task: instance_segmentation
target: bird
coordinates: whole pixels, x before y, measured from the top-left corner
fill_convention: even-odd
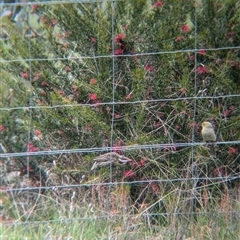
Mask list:
[[[109,152],[96,157],[93,160],[93,166],[92,166],[90,171],[94,170],[95,169],[100,166],[110,165],[111,163],[115,165],[120,165],[125,164],[132,161],[133,160],[125,156],[119,154],[115,152]]]
[[[201,133],[204,141],[209,142],[215,142],[216,140],[216,136],[213,126],[210,122],[206,121],[205,120],[202,124],[202,129]],[[215,145],[211,144],[209,146],[209,150],[210,156],[215,157],[216,157],[214,146]]]

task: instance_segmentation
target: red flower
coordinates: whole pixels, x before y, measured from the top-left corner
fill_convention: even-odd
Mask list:
[[[152,187],[153,192],[158,193],[160,192],[159,189],[158,185],[155,183],[150,183],[151,189]]]
[[[43,87],[47,86],[47,84],[44,80],[41,84],[42,88]]]
[[[190,61],[194,61],[195,58],[194,55],[190,55],[186,58]]]
[[[179,28],[181,32],[185,32],[185,33],[190,31],[191,30],[189,26],[186,24],[183,25]]]
[[[20,72],[21,77],[25,79],[28,77],[28,73],[26,72]]]
[[[179,42],[183,40],[185,38],[183,36],[179,36],[175,38],[175,42]]]
[[[122,25],[122,28],[125,30],[129,29],[128,28],[128,26],[126,25]]]
[[[123,53],[123,49],[118,49],[114,50],[114,55],[122,55]]]
[[[36,81],[40,78],[41,74],[39,73],[34,73],[33,81]]]
[[[64,91],[59,90],[58,92],[60,96],[61,95],[63,98],[65,95]]]
[[[50,26],[55,26],[58,22],[58,21],[54,19],[50,19]]]
[[[90,82],[88,82],[92,85],[96,84],[96,80],[94,79],[90,79]]]
[[[86,131],[92,131],[92,128],[88,125],[86,126],[85,127]]]
[[[131,99],[131,94],[129,94],[125,97],[127,99],[125,100]]]
[[[0,125],[0,131],[5,131],[5,127],[2,125]]]
[[[198,124],[196,122],[192,122],[188,124],[189,129],[190,128],[197,127]]]
[[[94,100],[93,103],[93,107],[95,107],[99,106],[101,102],[99,101],[101,100]],[[101,112],[101,111],[100,110],[100,112]]]
[[[96,43],[96,38],[92,37],[90,39],[91,44],[92,43]]]
[[[198,66],[196,70],[198,74],[203,74],[208,72],[208,71],[207,67],[203,66]]]
[[[204,49],[200,49],[198,52],[198,54],[202,55],[206,55],[206,53]]]
[[[175,146],[165,146],[164,148],[164,152],[171,151],[176,151],[177,149],[177,147]]]
[[[122,117],[122,115],[115,113],[114,114],[114,118],[118,119]]]
[[[213,172],[213,176],[215,177],[219,177],[226,176],[226,172],[224,168],[222,167],[218,167],[214,169]]]
[[[144,66],[144,70],[149,72],[153,72],[154,71],[154,67],[149,65],[145,65],[147,66]]]
[[[89,93],[88,97],[90,98],[88,99],[95,101],[93,100],[97,100],[97,95],[93,93]]]
[[[154,4],[153,5],[152,7],[154,8],[161,7],[163,6],[163,3],[160,1],[158,1]]]
[[[32,9],[36,10],[38,7],[38,5],[36,4],[32,4],[31,7]]]
[[[132,171],[134,170],[126,170],[128,171],[124,171],[123,174],[123,178],[126,178],[134,176],[136,174]]]
[[[112,148],[112,151],[117,153],[120,154],[121,154],[121,147],[116,145],[115,144]]]
[[[125,35],[121,33],[119,34],[114,38],[114,42],[118,43],[124,39],[125,37]]]
[[[31,14],[35,13],[36,9],[37,11],[38,5],[36,4],[32,4],[31,7],[32,9],[30,13]]]
[[[230,147],[228,151],[229,155],[233,155],[237,153],[238,152],[237,148],[231,147]]]
[[[44,23],[45,25],[47,21],[47,20],[46,16],[41,16],[40,19],[40,21]]]
[[[26,144],[27,150],[29,152],[35,152],[40,150],[32,144],[28,143],[30,144]]]
[[[141,159],[138,164],[139,167],[142,167],[146,164],[144,163],[148,160],[145,158],[141,158]]]
[[[68,66],[65,66],[65,70],[66,72],[70,72],[71,70],[72,69]]]
[[[42,135],[41,131],[39,130],[35,130],[34,133],[36,136]]]

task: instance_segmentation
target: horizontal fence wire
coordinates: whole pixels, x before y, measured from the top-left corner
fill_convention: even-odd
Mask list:
[[[162,150],[165,149],[170,150],[174,153],[175,152],[177,152],[178,148],[190,147],[199,146],[203,146],[207,144],[203,142],[188,142],[190,143],[184,142],[186,143],[180,143],[154,144],[136,145],[112,147],[90,148],[71,149],[57,150],[40,151],[34,152],[26,152],[6,153],[2,153],[0,154],[0,158],[18,157],[31,156],[46,156],[58,154],[82,153],[87,153],[92,152],[90,153],[102,152],[121,151],[126,152],[134,150],[149,149],[158,149]],[[240,140],[236,141],[226,141],[213,143],[216,145],[224,145],[229,144],[233,145],[240,144]]]
[[[94,59],[110,58],[114,59],[115,58],[137,57],[146,56],[163,55],[168,54],[187,53],[198,53],[200,49],[182,49],[184,50],[179,50],[163,51],[165,50],[153,52],[139,53],[130,54],[116,55],[112,54],[87,56],[72,56],[73,52],[67,57],[63,57],[59,58],[58,57],[52,58],[33,58],[15,59],[7,60],[1,59],[1,62],[4,63],[20,62],[24,61],[28,62],[41,61],[48,61],[75,60]],[[236,46],[232,47],[228,47],[210,48],[204,48],[205,51],[216,51],[229,50],[233,50],[240,49],[240,46]]]
[[[73,184],[51,186],[29,187],[28,187],[1,189],[0,192],[4,193],[13,192],[26,192],[35,191],[49,190],[54,191],[62,189],[87,188],[102,186],[107,186],[109,187],[116,186],[146,184],[152,185],[150,184],[161,183],[169,183],[186,182],[201,181],[209,181],[208,186],[215,185],[217,182],[217,184],[226,183],[235,180],[240,180],[240,176],[232,176],[228,177],[223,176],[221,177],[200,177],[196,178],[192,177],[186,178],[167,179],[139,180],[131,181],[119,182],[121,181],[115,182],[111,182],[89,183]],[[193,190],[198,190],[202,188],[203,187],[197,187]],[[83,180],[84,178],[86,176],[83,176]]]
[[[230,94],[228,95],[208,96],[187,97],[171,98],[153,99],[149,100],[129,101],[107,102],[103,102],[91,104],[92,103],[76,104],[66,104],[47,106],[29,106],[9,107],[1,107],[0,110],[1,111],[22,110],[39,109],[52,109],[68,107],[92,107],[110,105],[110,106],[115,105],[121,105],[148,104],[162,102],[171,102],[178,101],[191,100],[212,99],[231,98],[240,97],[240,94]]]

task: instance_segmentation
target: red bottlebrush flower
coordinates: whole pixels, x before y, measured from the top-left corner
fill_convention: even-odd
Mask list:
[[[42,88],[43,87],[47,86],[47,84],[44,80],[41,84]]]
[[[199,55],[206,55],[206,53],[204,49],[200,49],[198,52]]]
[[[225,167],[218,167],[214,169],[213,172],[213,176],[215,177],[219,177],[226,176],[226,172],[224,168]]]
[[[176,130],[180,130],[181,128],[181,126],[180,125],[176,125],[175,128]]]
[[[28,78],[28,73],[26,72],[20,72],[21,77],[25,79]]]
[[[151,189],[152,187],[153,192],[158,193],[160,193],[158,185],[155,183],[150,183]]]
[[[46,24],[47,20],[46,16],[41,16],[40,19],[41,22],[45,24]]]
[[[133,171],[134,170],[126,170],[128,171],[124,171],[123,174],[123,178],[133,177],[135,174]]]
[[[33,80],[34,81],[36,81],[40,78],[41,74],[39,73],[34,73]]]
[[[71,70],[72,69],[68,66],[65,66],[65,70],[66,72],[70,72]]]
[[[125,98],[126,100],[131,99],[131,94],[128,94]]]
[[[85,130],[88,131],[92,131],[92,129],[88,124],[86,127],[85,125]]]
[[[93,103],[93,107],[98,107],[100,104],[101,103],[100,100],[94,100]],[[101,110],[98,111],[101,113]]]
[[[2,125],[0,125],[0,131],[3,131],[1,132],[5,131],[5,127]]]
[[[187,58],[187,60],[192,61],[194,61],[195,58],[194,55],[189,55]]]
[[[96,38],[92,37],[90,39],[91,44],[92,43],[96,43]]]
[[[121,33],[119,34],[114,38],[114,42],[117,43],[121,42],[125,37],[125,35]]]
[[[126,25],[122,25],[122,28],[125,30],[129,29],[128,28],[128,26]]]
[[[33,139],[37,141],[39,141],[43,139],[43,136],[40,130],[35,130],[34,133]]]
[[[145,162],[148,160],[145,158],[141,158],[141,159],[138,164],[139,167],[141,167],[145,166]]]
[[[60,91],[62,90],[58,91],[59,95],[63,97],[65,96],[65,95],[64,91]]]
[[[174,151],[173,152],[177,150],[177,147],[173,145],[174,146],[165,146],[164,148],[164,152],[170,151]]]
[[[96,84],[96,80],[94,79],[90,79],[89,83],[92,85]]]
[[[162,7],[163,5],[164,4],[160,1],[158,1],[154,4],[153,5],[152,7],[155,8]]]
[[[179,28],[181,32],[185,32],[185,33],[190,31],[191,30],[189,26],[186,24],[183,25]]]
[[[32,4],[31,7],[34,11],[35,10],[38,8],[38,5],[36,4]]]
[[[232,110],[226,109],[226,111],[225,109],[223,113],[224,117],[228,117],[230,115],[231,111]]]
[[[135,167],[141,167],[145,166],[145,162],[148,160],[146,158],[142,158],[139,162],[133,161],[129,164]]]
[[[115,144],[112,148],[112,151],[117,153],[120,154],[121,154],[121,147],[116,145]]]
[[[203,74],[208,72],[208,71],[207,67],[203,66],[198,66],[196,70],[198,74]]]
[[[51,26],[55,26],[58,22],[58,21],[54,19],[50,19],[50,24]]]
[[[114,50],[114,55],[122,55],[123,53],[123,49],[118,49]]]
[[[179,36],[175,38],[175,42],[179,42],[183,40],[185,38],[183,36]]]
[[[238,151],[238,149],[233,147],[230,147],[228,151],[229,155],[233,155],[237,153]]]
[[[147,66],[144,66],[144,70],[149,72],[153,72],[154,71],[154,67],[149,65],[145,65]]]
[[[115,113],[114,114],[114,118],[117,119],[121,118],[122,116],[122,115]]]
[[[88,98],[89,96],[89,100],[94,100],[92,101],[97,100],[97,95],[93,93],[89,93]]]
[[[36,13],[34,12],[37,10],[38,6],[37,4],[33,4],[32,6],[31,4],[31,10],[30,14]]]
[[[106,110],[108,113],[111,111],[111,108],[108,106],[107,105]]]
[[[34,133],[36,136],[42,135],[41,131],[39,130],[35,130]]]
[[[186,94],[187,91],[186,88],[181,88],[179,91],[184,94]]]
[[[32,144],[28,143],[30,144],[26,144],[27,150],[29,152],[35,152],[40,150]]]
[[[42,89],[40,93],[42,96],[46,96],[46,92],[43,90]]]

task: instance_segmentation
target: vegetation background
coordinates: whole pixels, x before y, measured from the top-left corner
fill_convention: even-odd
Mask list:
[[[239,176],[240,148],[240,107],[240,5],[238,0],[183,0],[173,1],[130,0],[75,3],[50,2],[12,6],[9,0],[1,5],[0,32],[1,85],[0,92],[1,189],[0,193],[2,234],[4,240],[21,236],[31,239],[139,239],[238,239],[239,234],[240,188]],[[103,167],[91,172],[92,159],[105,150],[110,150],[134,159],[130,165]],[[212,121],[220,143],[216,145],[217,159],[210,158],[207,147],[202,144],[192,144],[201,142],[201,123],[205,120]],[[65,152],[52,153],[59,150],[70,150]]]

